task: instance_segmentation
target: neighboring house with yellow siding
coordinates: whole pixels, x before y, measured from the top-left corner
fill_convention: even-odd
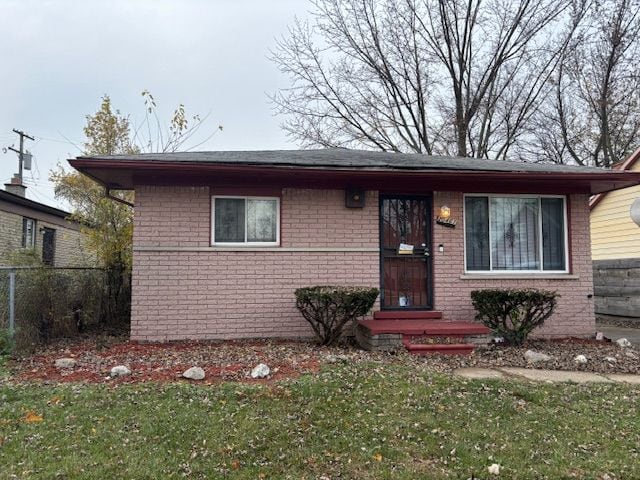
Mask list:
[[[640,197],[640,185],[635,186],[594,196],[591,200],[590,205],[591,211],[590,216],[592,248],[592,260],[605,260],[627,258],[640,258],[640,227],[634,223],[630,216],[630,209],[633,202]],[[640,172],[640,148],[628,159],[615,168],[620,170]]]
[[[590,201],[591,246],[594,271],[594,289],[596,314],[600,321],[608,323],[640,325],[640,228],[632,219],[630,215],[631,206],[635,200],[640,198],[640,185],[596,195]],[[626,160],[616,165],[614,170],[640,172],[640,148]]]

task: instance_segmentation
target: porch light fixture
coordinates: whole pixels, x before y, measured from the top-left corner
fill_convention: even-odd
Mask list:
[[[630,216],[636,225],[640,226],[640,198],[637,198],[632,204],[630,208]]]
[[[450,208],[446,205],[442,205],[439,210],[439,213],[436,218],[436,223],[445,227],[450,228],[455,228],[457,221],[451,217],[451,212]]]

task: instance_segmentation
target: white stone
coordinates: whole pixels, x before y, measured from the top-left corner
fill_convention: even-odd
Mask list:
[[[500,474],[501,465],[494,463],[488,467],[488,470],[489,474],[494,475],[496,476]]]
[[[624,338],[621,338],[615,341],[621,348],[626,348],[631,347],[632,344],[631,343],[628,339]]]
[[[267,377],[270,373],[270,369],[269,368],[266,364],[262,363],[260,363],[256,367],[255,366],[251,372],[251,377],[255,379],[256,378],[263,378]]]
[[[607,357],[606,356],[605,360],[610,363],[617,363],[617,359],[614,357],[609,357],[611,356]]]
[[[581,355],[577,355],[574,359],[574,362],[578,364],[586,364],[588,361],[587,357],[585,355],[579,354]]]
[[[55,367],[61,369],[67,369],[74,368],[77,362],[75,359],[71,358],[61,358],[55,360]]]
[[[123,365],[119,365],[112,368],[110,372],[110,376],[112,377],[125,376],[131,374],[131,370],[127,367]]]
[[[531,350],[527,350],[524,354],[525,359],[530,363],[534,363],[547,361],[551,359],[552,358],[551,356],[544,353],[538,352]]]
[[[336,355],[330,354],[326,356],[325,359],[328,363],[337,363],[338,361],[338,359]]]
[[[205,374],[204,370],[200,367],[195,366],[186,370],[182,375],[185,378],[193,380],[202,380],[205,378]]]
[[[625,356],[632,359],[637,359],[638,357],[639,356],[635,353],[631,351],[628,350],[624,352]]]

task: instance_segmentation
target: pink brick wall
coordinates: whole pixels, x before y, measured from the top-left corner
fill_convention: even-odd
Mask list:
[[[281,248],[246,251],[214,250],[210,248],[210,193],[208,187],[169,187],[137,186],[136,191],[132,312],[132,339],[158,341],[189,338],[210,339],[311,336],[312,332],[295,308],[293,292],[297,287],[318,284],[338,284],[379,286],[378,192],[368,192],[365,209],[345,209],[343,190],[317,190],[283,189],[281,200]],[[562,295],[557,312],[540,333],[547,335],[589,335],[595,330],[592,302],[586,298],[592,291],[587,196],[573,196],[570,203],[573,231],[573,268],[578,280],[464,280],[462,210],[462,193],[435,193],[434,207],[446,202],[460,223],[454,230],[434,225],[434,275],[437,280],[434,290],[435,309],[442,310],[447,319],[471,319],[474,315],[469,296],[472,289],[502,286],[530,286],[558,290]],[[443,255],[436,251],[440,242],[446,247]],[[331,251],[309,251],[315,248],[329,248]]]
[[[337,284],[379,286],[377,251],[278,251],[272,248],[258,251],[195,251],[195,248],[208,247],[210,240],[210,197],[208,188],[192,188],[140,186],[136,188],[132,314],[132,339],[157,341],[189,338],[216,339],[251,337],[289,337],[312,336],[311,329],[295,308],[293,291],[298,287],[319,284]],[[281,201],[281,248],[311,249],[315,247],[330,247],[334,250],[347,249],[378,249],[378,198],[375,192],[368,192],[365,209],[347,209],[344,205],[344,191],[283,189]],[[143,251],[137,247],[156,247],[175,251]]]
[[[571,230],[573,274],[579,278],[559,279],[486,279],[478,280],[460,279],[464,274],[464,266],[463,194],[450,192],[434,192],[434,207],[446,204],[451,207],[451,217],[460,220],[455,230],[435,224],[433,233],[434,245],[434,276],[435,280],[434,297],[435,309],[443,312],[445,318],[467,320],[474,319],[475,313],[470,298],[470,292],[475,289],[490,288],[537,288],[557,291],[561,294],[554,314],[536,334],[542,336],[587,336],[595,333],[595,319],[592,300],[587,297],[593,293],[592,267],[590,247],[588,195],[572,195],[569,199]],[[439,244],[444,244],[444,253],[438,253],[437,248]]]
[[[144,187],[136,187],[135,199],[134,246],[169,246],[192,247],[208,247],[210,243],[210,200],[208,187]]]
[[[356,248],[361,247],[378,248],[379,227],[378,222],[378,197],[377,192],[367,192],[364,209],[353,209],[345,207],[345,195],[343,190],[284,189],[281,204],[281,243],[283,247],[345,247]]]

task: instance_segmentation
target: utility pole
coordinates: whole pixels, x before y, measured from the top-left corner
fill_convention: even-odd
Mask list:
[[[24,139],[26,138],[32,141],[35,141],[35,138],[29,135],[22,131],[13,128],[13,132],[19,135],[20,141],[19,150],[12,147],[8,147],[8,149],[17,153],[19,157],[19,167],[18,178],[21,186],[23,184],[23,172],[24,150]]]

